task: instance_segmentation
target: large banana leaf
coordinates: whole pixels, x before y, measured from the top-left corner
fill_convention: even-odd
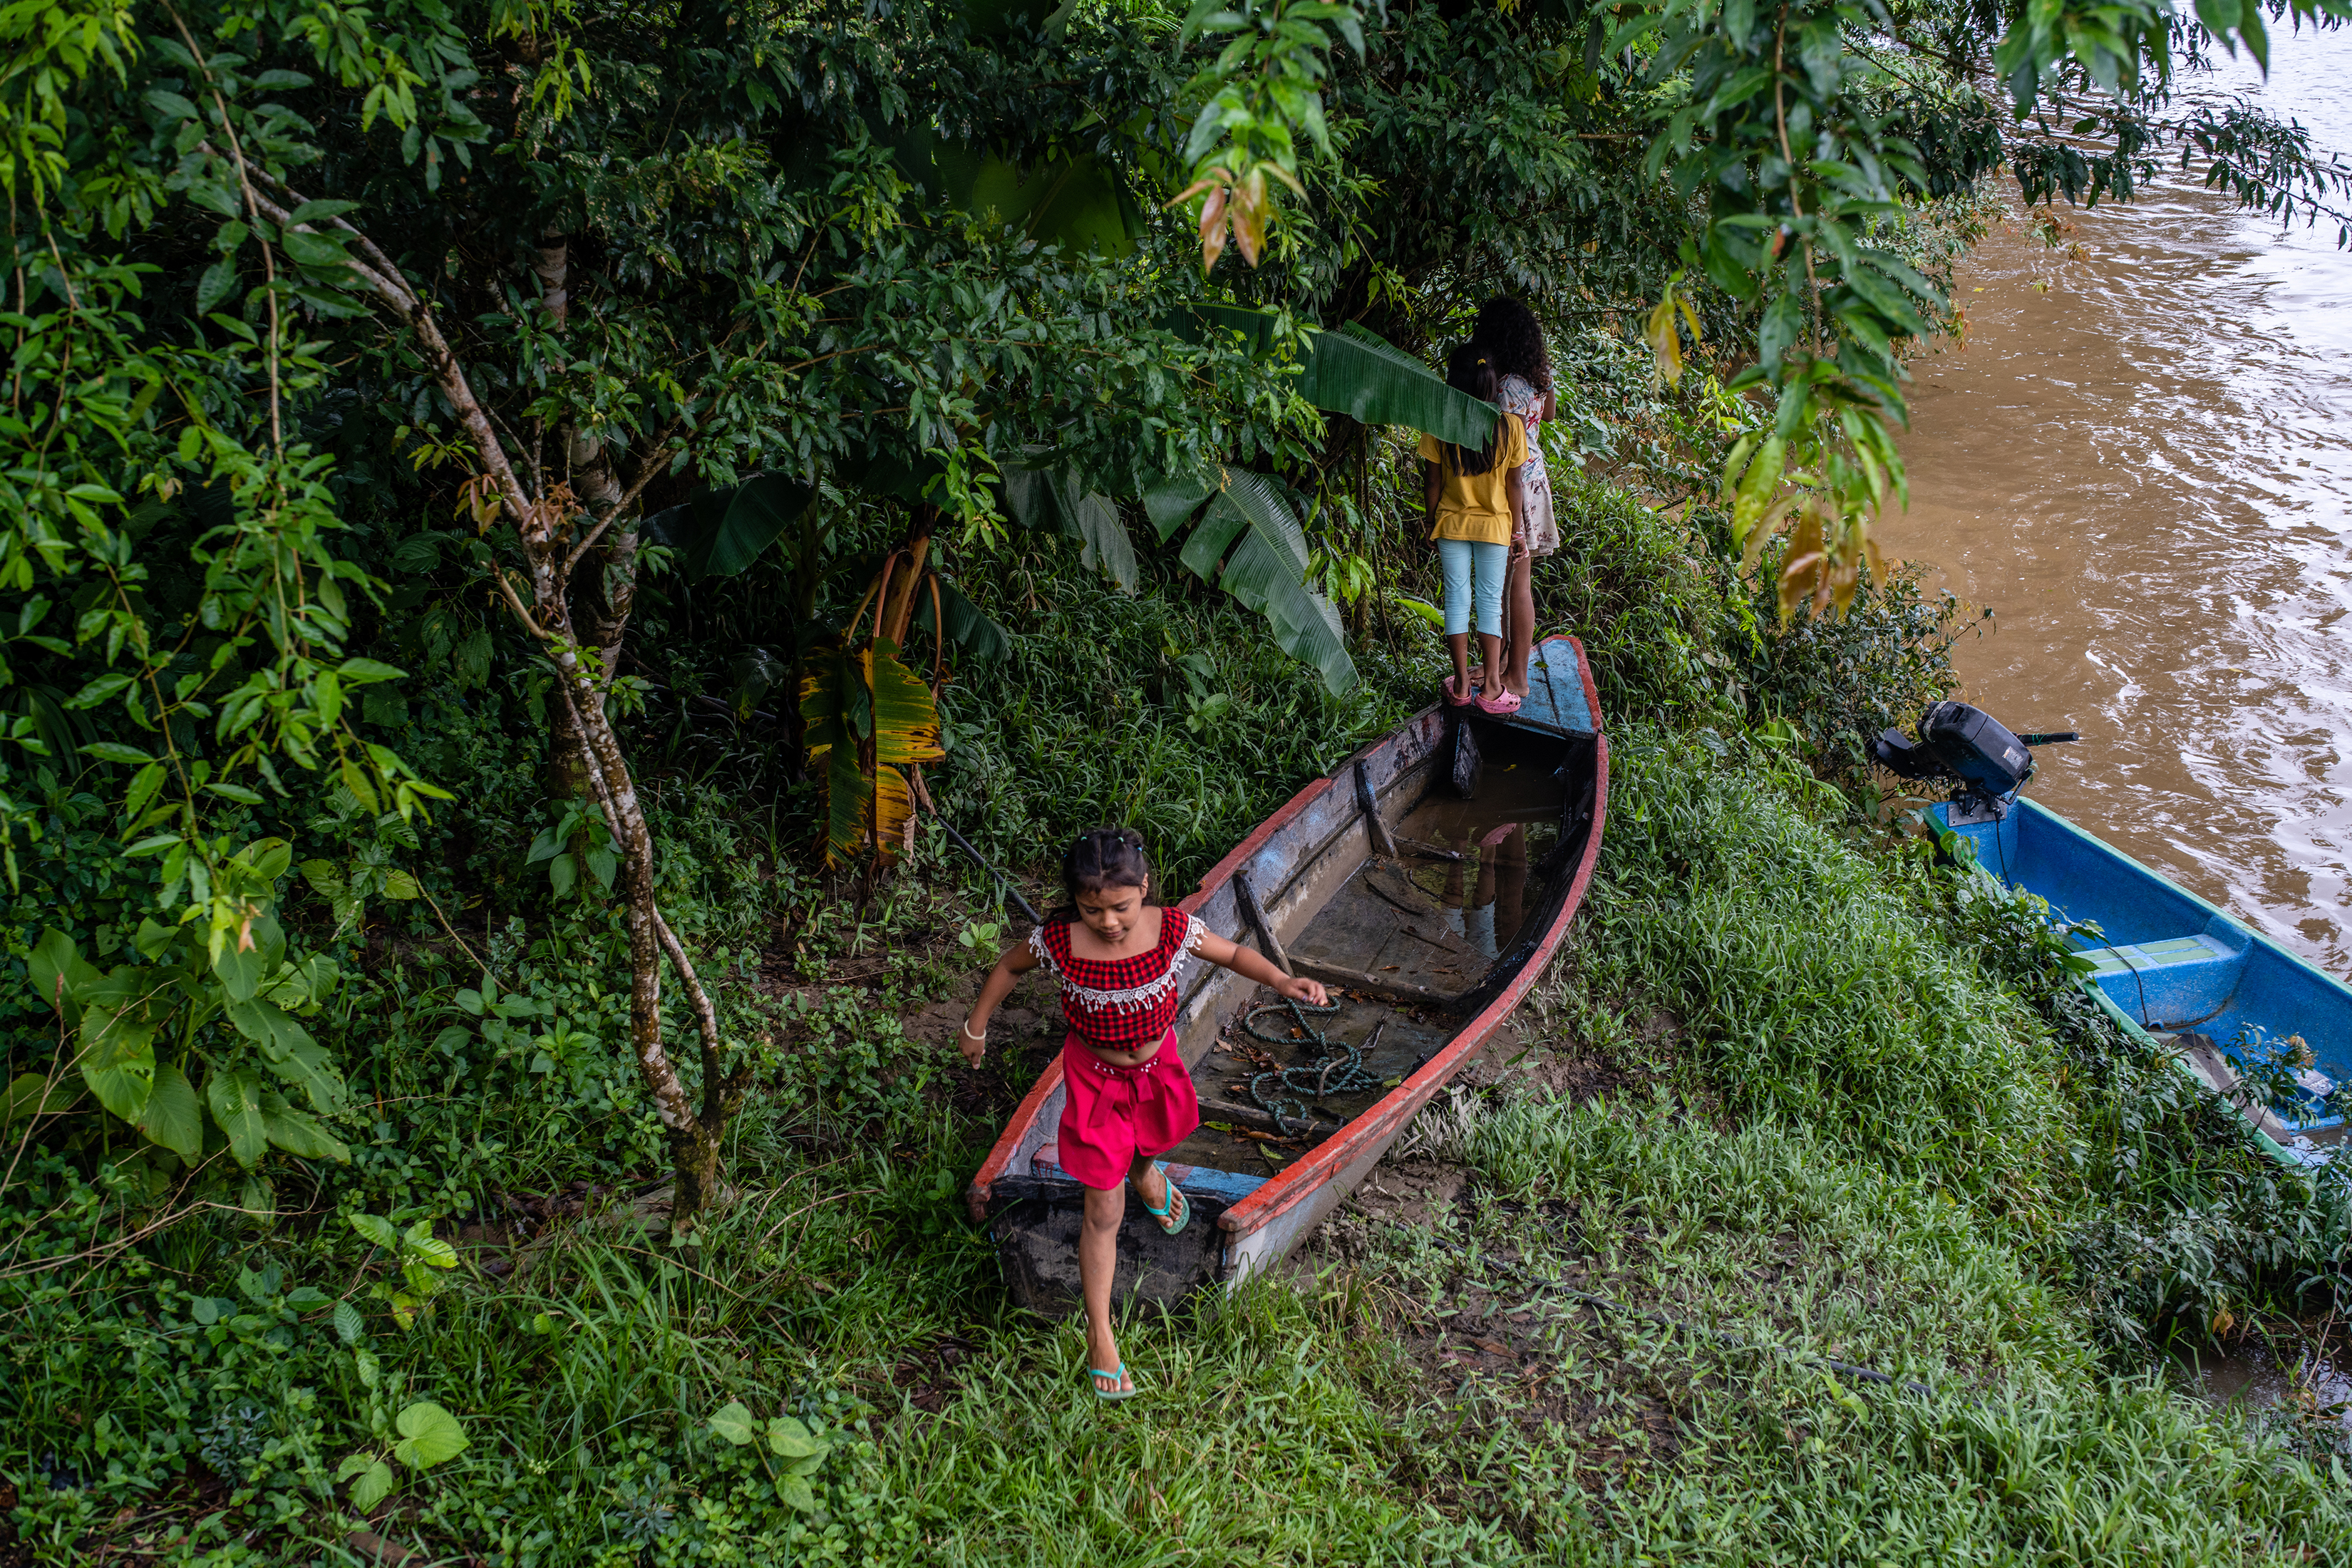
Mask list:
[[[1024,168],[985,149],[970,146],[919,127],[893,128],[884,138],[906,174],[946,205],[978,217],[992,214],[998,221],[1041,242],[1098,250],[1111,258],[1133,253],[1146,228],[1143,214],[1118,172],[1089,153],[1047,158]]]
[[[1143,503],[1163,542],[1174,537],[1198,511],[1198,519],[1180,552],[1183,563],[1204,580],[1219,584],[1246,606],[1266,616],[1285,651],[1316,668],[1333,694],[1343,693],[1354,684],[1356,675],[1337,614],[1327,599],[1306,586],[1308,555],[1303,527],[1277,488],[1261,474],[1222,468],[1213,485],[1198,479],[1172,481],[1148,491]]]
[[[679,564],[688,581],[737,574],[745,569],[800,516],[815,496],[813,487],[778,473],[761,473],[732,488],[706,490],[687,501],[648,516],[643,526],[645,533],[678,552]]]
[[[827,648],[812,652],[801,689],[801,705],[810,761],[823,766],[827,782],[826,856],[829,864],[848,863],[872,844],[886,860],[895,855],[913,810],[903,767],[944,757],[936,705],[924,681],[900,661],[897,647],[885,638],[860,649]]]
[[[1133,546],[1115,504],[1107,496],[1087,490],[1074,472],[1008,467],[1003,470],[1003,490],[1008,513],[1024,527],[1057,532],[1081,542],[1083,563],[1108,574],[1122,589],[1133,591],[1138,575]]]
[[[1454,389],[1426,365],[1355,323],[1337,329],[1307,328],[1308,346],[1298,385],[1299,394],[1317,408],[1346,414],[1366,425],[1401,425],[1462,445],[1483,447],[1493,437],[1500,409]],[[1251,351],[1263,355],[1274,351],[1276,317],[1268,312],[1217,304],[1198,304],[1168,324],[1178,334],[1195,341],[1210,326],[1238,333]]]
[[[940,595],[940,609],[947,623],[946,642],[982,664],[998,662],[1011,651],[1010,634],[943,577],[934,574]],[[918,588],[919,606],[912,621],[916,628],[929,632],[932,622],[932,606],[929,591]]]

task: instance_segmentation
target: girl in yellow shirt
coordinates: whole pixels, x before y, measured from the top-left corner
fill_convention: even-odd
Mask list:
[[[1485,448],[1466,447],[1423,434],[1419,449],[1424,464],[1426,507],[1444,578],[1445,633],[1454,669],[1444,689],[1447,701],[1458,707],[1472,702],[1467,636],[1475,620],[1486,677],[1484,693],[1474,700],[1482,711],[1497,715],[1515,711],[1522,702],[1501,681],[1502,595],[1510,563],[1526,552],[1525,496],[1520,469],[1527,460],[1526,431],[1520,420],[1503,414]],[[1455,390],[1491,404],[1497,396],[1497,374],[1484,352],[1465,344],[1449,356],[1447,380]]]

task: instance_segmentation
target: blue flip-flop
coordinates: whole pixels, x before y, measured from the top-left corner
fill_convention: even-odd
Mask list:
[[[1191,1215],[1189,1199],[1168,1174],[1168,1169],[1165,1162],[1155,1162],[1153,1169],[1162,1175],[1167,1205],[1154,1208],[1146,1199],[1143,1206],[1156,1220],[1166,1221],[1172,1211],[1181,1211],[1174,1225],[1161,1224],[1163,1233],[1170,1236],[1181,1234],[1188,1226]]]
[[[1139,1391],[1122,1361],[1115,1370],[1105,1371],[1088,1366],[1090,1379],[1094,1380],[1094,1391],[1099,1401],[1112,1402],[1134,1397]],[[1117,1385],[1123,1379],[1130,1384],[1124,1390],[1119,1389]],[[1101,1380],[1109,1380],[1112,1386],[1108,1390],[1103,1387]]]

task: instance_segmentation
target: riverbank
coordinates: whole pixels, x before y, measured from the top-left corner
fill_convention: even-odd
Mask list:
[[[16,1485],[15,1562],[350,1563],[388,1541],[420,1563],[1549,1563],[1598,1561],[2328,1561],[2352,1551],[2352,1510],[2314,1430],[2210,1408],[2171,1390],[2117,1326],[2250,1307],[2266,1288],[2255,1273],[2167,1302],[2143,1276],[2182,1268],[2116,1240],[2229,1208],[2248,1224],[2294,1218],[2275,1173],[2229,1147],[2225,1121],[2152,1099],[2127,1062],[2092,1060],[1989,946],[2015,933],[1923,858],[1890,845],[1770,750],[1634,722],[1615,731],[1612,834],[1586,919],[1527,1016],[1528,1055],[1479,1067],[1289,1272],[1219,1306],[1129,1323],[1125,1351],[1147,1394],[1107,1410],[1086,1392],[1079,1336],[1008,1312],[988,1247],[951,1201],[1043,1050],[1011,1050],[976,1074],[904,1036],[970,976],[958,937],[985,911],[936,877],[903,885],[890,921],[774,970],[777,1013],[802,1022],[777,1083],[751,1103],[729,1157],[735,1198],[691,1249],[667,1249],[631,1177],[539,1144],[555,1096],[512,1095],[496,1115],[387,1104],[369,1161],[435,1164],[432,1132],[469,1148],[485,1199],[441,1226],[460,1267],[405,1331],[368,1291],[400,1280],[330,1206],[257,1231],[221,1215],[124,1247],[120,1190],[47,1187],[88,1247],[37,1275],[11,1265],[13,1448],[43,1458]],[[467,1446],[430,1468],[403,1461],[400,1412],[424,1399],[457,1418]],[[363,1519],[332,1479],[348,1454],[387,1455],[400,1489]],[[562,968],[522,955],[509,996],[539,994]],[[399,1005],[428,1019],[448,1002],[413,974]],[[1925,1385],[1924,1394],[1842,1377],[1823,1358]],[[2208,1263],[2229,1274],[2227,1237],[2207,1234]],[[335,1298],[366,1307],[345,1337]]]

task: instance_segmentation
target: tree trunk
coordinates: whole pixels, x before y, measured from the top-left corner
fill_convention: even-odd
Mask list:
[[[526,489],[425,299],[368,237],[340,219],[328,218],[353,245],[352,269],[362,282],[404,315],[420,353],[475,447],[478,464],[517,531],[528,577],[528,605],[504,565],[493,565],[492,585],[520,623],[544,646],[556,672],[556,687],[571,744],[623,861],[631,982],[631,1044],[645,1090],[670,1138],[677,1164],[672,1235],[682,1234],[717,1194],[717,1159],[726,1126],[751,1080],[749,1064],[729,1074],[713,1005],[683,947],[662,917],[656,896],[654,846],[626,757],[604,710],[604,681],[583,657],[570,606],[572,577],[594,547],[572,544],[575,515],[561,487],[549,490],[538,468],[539,494]],[[660,1009],[662,963],[668,959],[696,1020],[702,1071],[702,1101],[698,1108],[666,1049]],[[642,489],[668,459],[666,439],[647,454],[635,485],[620,490],[601,523],[634,506]],[[280,228],[316,235],[313,225],[297,222],[289,207],[259,196],[256,204]],[[541,280],[560,283],[560,263],[551,262]],[[292,207],[303,205],[298,194],[279,185]],[[627,584],[634,591],[634,542]]]

